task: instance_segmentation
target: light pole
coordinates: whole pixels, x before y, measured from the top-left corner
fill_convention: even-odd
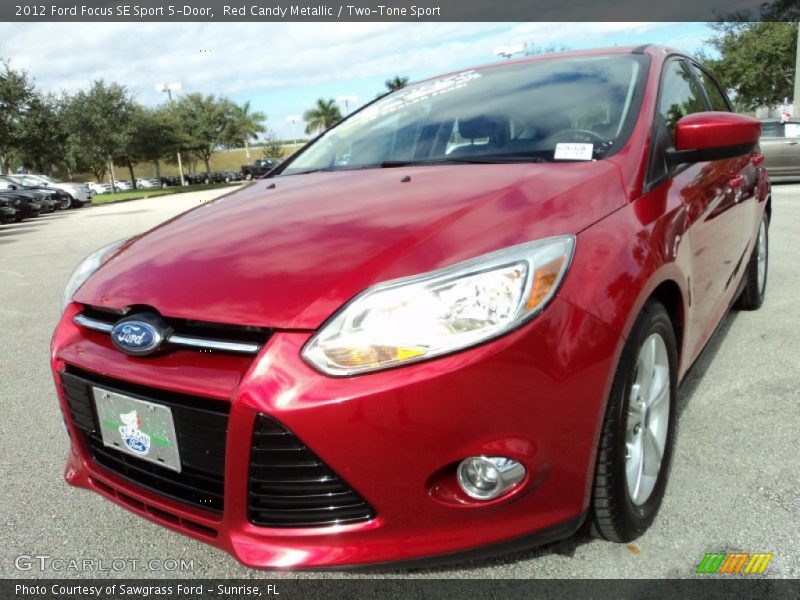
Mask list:
[[[354,104],[358,101],[358,96],[354,95],[342,95],[337,98],[337,101],[344,104],[345,108],[345,117],[350,113],[349,106],[349,102]]]
[[[286,118],[287,122],[291,123],[292,128],[293,140],[293,148],[292,152],[296,151],[297,144],[296,137],[295,124],[300,121],[300,117],[296,115],[291,115]]]
[[[798,23],[798,45],[796,53],[796,62],[794,88],[793,109],[793,118],[800,118],[800,23]]]
[[[166,92],[171,105],[173,100],[172,95],[172,91],[179,91],[183,88],[180,82],[168,83],[170,84],[160,83],[156,84],[155,87],[156,91],[161,92]],[[185,182],[180,151],[177,151],[177,158],[180,176],[181,186],[185,186]]]

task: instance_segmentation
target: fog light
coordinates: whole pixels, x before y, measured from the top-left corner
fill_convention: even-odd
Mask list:
[[[460,463],[457,472],[458,483],[464,492],[470,497],[481,500],[490,500],[498,497],[511,489],[524,478],[526,470],[522,464],[514,460],[504,457],[488,457],[481,456],[466,458]]]

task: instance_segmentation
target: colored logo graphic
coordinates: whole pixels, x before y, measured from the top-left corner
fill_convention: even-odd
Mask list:
[[[718,553],[706,553],[703,559],[697,567],[696,573],[703,574],[763,574],[766,570],[773,557],[773,553],[754,553],[740,552],[730,553],[720,552]]]
[[[148,455],[151,443],[150,436],[139,429],[141,423],[136,410],[119,415],[123,425],[119,427],[119,431],[124,443],[132,452],[142,455]]]
[[[142,321],[123,321],[114,326],[111,332],[111,339],[115,346],[127,354],[136,355],[144,355],[156,350],[162,342],[163,338],[162,334],[152,324]]]

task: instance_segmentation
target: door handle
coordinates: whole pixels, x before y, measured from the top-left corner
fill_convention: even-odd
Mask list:
[[[791,140],[786,142],[787,145],[795,145],[799,142],[796,140]]]

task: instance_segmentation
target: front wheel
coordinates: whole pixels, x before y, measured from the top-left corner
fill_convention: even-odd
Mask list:
[[[59,208],[61,210],[65,210],[71,208],[73,205],[73,199],[71,196],[67,195],[60,201]]]
[[[742,292],[737,301],[735,307],[742,310],[758,310],[764,302],[767,279],[768,267],[768,222],[766,212],[762,217],[755,245],[744,276],[745,284]]]
[[[622,352],[609,399],[599,445],[591,507],[592,533],[611,541],[627,543],[642,534],[653,522],[665,492],[674,438],[674,412],[677,384],[677,346],[672,321],[661,302],[649,301],[638,318]]]

